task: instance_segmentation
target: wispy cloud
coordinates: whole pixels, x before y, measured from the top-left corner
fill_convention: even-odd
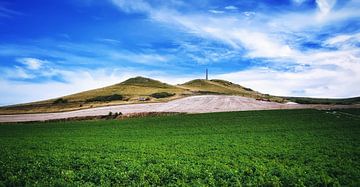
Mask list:
[[[154,8],[148,4],[141,11],[146,12],[152,20],[180,28],[189,33],[201,38],[218,41],[228,45],[230,50],[234,51],[233,53],[242,54],[240,58],[257,58],[266,59],[266,63],[271,63],[270,70],[273,69],[277,73],[267,73],[268,77],[263,77],[264,81],[254,78],[259,74],[265,74],[259,71],[251,71],[255,76],[248,76],[259,82],[248,86],[255,86],[255,88],[267,88],[259,90],[282,95],[295,95],[300,93],[307,96],[343,96],[350,95],[352,96],[360,94],[359,89],[354,89],[352,85],[356,85],[360,80],[357,74],[360,74],[359,62],[360,52],[358,45],[349,45],[349,39],[357,39],[357,34],[347,35],[333,33],[331,37],[316,41],[319,45],[325,47],[304,51],[299,47],[306,38],[313,38],[325,32],[331,27],[331,23],[335,21],[341,26],[341,21],[359,17],[359,14],[354,11],[349,11],[360,5],[354,1],[350,1],[342,7],[334,8],[336,4],[336,0],[316,0],[317,9],[304,12],[284,12],[280,15],[265,15],[267,12],[253,14],[251,19],[246,16],[225,14],[220,16],[195,12],[193,13],[182,14],[176,10],[162,9],[158,7]],[[275,87],[275,84],[270,84],[268,79],[276,74],[277,78],[274,82],[284,81],[295,86],[289,86],[278,92],[265,84],[271,85]],[[240,82],[243,73],[229,73],[228,79],[234,79]],[[317,82],[312,87],[306,86],[308,82]],[[120,9],[127,9],[124,6],[117,4]],[[353,78],[341,78],[349,74]],[[304,3],[306,1],[294,1],[298,4]],[[299,78],[302,76],[309,77],[308,79]],[[289,64],[295,67],[289,69]],[[347,91],[337,91],[338,88]],[[338,47],[335,51],[332,47]],[[290,82],[297,82],[295,85]],[[307,68],[302,68],[305,66],[310,66]],[[327,79],[333,81],[323,81]],[[331,49],[324,48],[329,46]]]
[[[51,98],[55,98],[79,92],[111,85],[119,83],[129,78],[140,76],[150,77],[169,83],[176,84],[200,77],[196,75],[178,76],[169,74],[159,71],[150,71],[131,68],[116,68],[112,69],[108,68],[98,68],[93,70],[88,69],[68,70],[54,70],[65,80],[62,82],[57,81],[35,82],[27,82],[16,80],[9,80],[0,78],[0,106],[5,105],[30,102],[48,99]],[[25,90],[31,90],[31,92],[23,91]]]
[[[1,17],[6,18],[11,18],[15,16],[23,15],[24,14],[18,11],[14,10],[13,10],[4,6],[5,5],[0,4],[0,19]]]
[[[54,92],[48,95],[36,92],[36,97],[27,92],[24,96],[27,101],[53,97],[119,82],[128,77],[139,75],[148,76],[171,83],[179,83],[195,78],[201,78],[202,69],[209,68],[213,78],[227,79],[266,93],[281,95],[340,97],[360,95],[360,90],[353,86],[359,84],[360,65],[359,20],[360,3],[356,0],[339,1],[333,0],[295,0],[279,3],[272,1],[238,1],[234,2],[214,1],[195,1],[191,2],[180,0],[156,1],[136,0],[110,0],[106,2],[76,0],[68,5],[95,10],[92,15],[75,13],[81,21],[80,26],[67,27],[52,25],[50,27],[59,27],[59,33],[47,32],[47,29],[32,30],[28,33],[20,32],[18,28],[10,29],[0,44],[0,67],[1,79],[0,92],[16,95],[21,95],[20,89],[29,89],[28,85],[41,90],[53,88]],[[21,14],[11,6],[0,4],[0,17],[13,17]],[[94,19],[81,19],[82,14],[89,17],[100,16],[97,27],[92,27]],[[107,11],[100,14],[97,10],[97,6]],[[1,19],[11,25],[13,19]],[[25,20],[31,22],[31,16]],[[11,33],[16,30],[20,33]],[[11,36],[16,38],[13,42]],[[9,101],[11,96],[7,96]]]
[[[212,9],[208,11],[211,13],[216,14],[222,14],[225,12],[221,10],[214,10]]]
[[[42,66],[42,65],[46,63],[46,61],[35,58],[21,58],[17,59],[17,61],[25,65],[26,65],[27,68],[31,70],[37,70],[41,68]]]
[[[337,69],[332,70],[316,68],[305,71],[286,72],[263,68],[256,69],[251,69],[237,72],[215,75],[214,78],[224,79],[239,83],[243,85],[259,91],[265,93],[282,96],[297,96],[320,97],[342,98],[343,97],[356,97],[360,92],[360,88],[354,85],[360,84],[360,77],[358,72],[350,71],[340,71]]]
[[[336,2],[336,0],[316,0],[316,2],[320,11],[319,14],[320,17],[323,17],[330,13],[331,9],[332,9]]]

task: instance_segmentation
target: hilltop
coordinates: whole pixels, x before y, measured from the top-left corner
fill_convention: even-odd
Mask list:
[[[280,102],[284,102],[285,100],[283,98],[261,93],[234,83],[228,81],[216,79],[210,80],[199,79],[195,79],[195,80],[190,81],[180,85],[182,88],[189,89],[200,94],[215,94],[232,95],[236,95],[253,98],[261,100]]]
[[[122,101],[133,102],[139,99],[139,97],[144,97],[146,100],[147,96],[149,100],[153,100],[149,96],[155,93],[165,92],[175,94],[180,94],[186,91],[182,88],[164,83],[159,81],[148,78],[142,77],[134,77],[136,78],[131,78],[121,83],[105,87],[75,94],[63,97],[69,101],[85,101],[92,98],[99,96],[105,96],[117,94],[123,96]]]
[[[184,94],[189,94],[187,90],[180,87],[167,84],[153,79],[142,77],[135,77],[120,83],[105,87],[82,92],[66,96],[59,98],[36,102],[4,107],[0,107],[0,114],[23,113],[55,112],[76,110],[96,107],[123,104],[151,102],[163,102],[178,98]]]

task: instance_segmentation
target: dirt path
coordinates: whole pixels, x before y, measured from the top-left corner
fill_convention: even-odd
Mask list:
[[[235,96],[213,95],[204,95],[202,96],[193,96],[179,99],[164,103],[133,104],[103,107],[67,112],[55,113],[29,114],[5,115],[0,115],[0,122],[14,122],[37,121],[41,121],[77,117],[92,116],[105,115],[111,112],[120,112],[126,115],[126,114],[147,112],[175,112],[200,113],[234,111],[257,110],[282,109],[312,108],[322,109],[331,108],[341,108],[360,107],[359,105],[355,106],[346,106],[338,105],[334,106],[320,105],[311,105],[289,104],[283,104],[272,102],[260,101],[250,98]]]

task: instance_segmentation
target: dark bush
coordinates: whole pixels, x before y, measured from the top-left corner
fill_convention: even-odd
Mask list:
[[[53,103],[54,104],[63,104],[68,103],[68,100],[67,99],[59,98],[60,99],[56,99]]]
[[[175,93],[161,92],[157,92],[159,93],[154,93],[150,95],[151,97],[158,98],[163,98],[170,97],[175,95]]]
[[[122,100],[123,98],[123,96],[118,94],[114,94],[112,95],[102,96],[98,96],[93,98],[87,99],[86,102],[96,102],[107,101]]]
[[[254,91],[252,89],[244,87],[244,90],[249,91]]]

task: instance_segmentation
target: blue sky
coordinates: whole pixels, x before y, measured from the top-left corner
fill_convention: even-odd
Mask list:
[[[0,8],[0,105],[19,103],[51,98],[117,83],[134,76],[146,76],[174,84],[181,83],[192,79],[204,77],[205,68],[209,68],[211,78],[225,79],[254,89],[266,93],[277,95],[323,97],[351,97],[360,95],[360,8],[360,0],[236,0],[200,0],[196,1],[174,0],[106,0],[102,1],[90,0],[67,0],[59,1],[37,0],[28,1],[20,0],[1,0]]]

